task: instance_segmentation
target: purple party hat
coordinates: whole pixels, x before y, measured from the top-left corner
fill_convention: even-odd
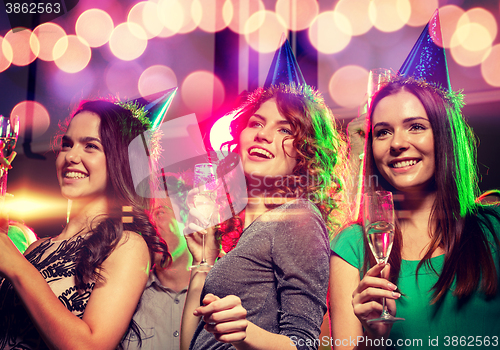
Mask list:
[[[263,88],[268,88],[272,85],[277,85],[281,83],[289,86],[292,82],[297,86],[306,84],[305,80],[299,67],[288,40],[287,40],[283,34],[280,41],[280,45],[275,54]]]
[[[404,77],[412,77],[418,80],[423,78],[427,82],[448,91],[452,91],[449,77],[445,51],[442,42],[442,36],[438,10],[436,10],[401,67],[398,74]]]

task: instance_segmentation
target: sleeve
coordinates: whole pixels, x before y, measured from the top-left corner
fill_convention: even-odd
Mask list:
[[[332,241],[330,245],[332,252],[359,270],[361,270],[364,258],[364,253],[363,230],[359,224],[355,224],[349,226],[340,232]]]
[[[274,235],[271,248],[277,286],[277,295],[280,305],[279,316],[280,334],[288,336],[297,349],[317,349],[319,336],[324,315],[326,311],[326,301],[328,285],[330,252],[327,230],[325,224],[316,208],[309,201],[302,201],[286,210],[284,215],[277,225]]]

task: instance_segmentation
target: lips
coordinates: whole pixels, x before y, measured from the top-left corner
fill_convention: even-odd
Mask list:
[[[389,167],[397,169],[411,166],[415,165],[421,160],[419,159],[406,159],[404,160],[394,160],[389,163]]]
[[[272,159],[276,157],[270,152],[262,148],[258,147],[253,147],[249,149],[248,152],[250,156],[254,156],[266,159]]]

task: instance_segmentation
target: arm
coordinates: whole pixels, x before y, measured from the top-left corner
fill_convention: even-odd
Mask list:
[[[181,327],[180,348],[183,350],[189,349],[190,343],[192,338],[199,323],[200,316],[194,313],[194,310],[200,306],[200,299],[204,284],[208,271],[203,271],[200,269],[191,269],[191,276],[182,316],[181,323]]]
[[[379,317],[383,307],[378,300],[384,295],[387,299],[387,305],[392,315],[397,311],[394,300],[400,297],[399,293],[392,293],[396,286],[384,279],[378,277],[386,265],[378,264],[370,269],[360,282],[358,269],[354,267],[335,254],[330,260],[330,296],[329,300],[331,327],[331,335],[335,342],[338,338],[341,345],[335,349],[366,349],[364,341],[358,341],[366,338],[373,339],[388,338],[392,325],[386,325],[382,323],[368,324],[367,320]],[[389,273],[388,265],[384,272]]]
[[[363,335],[363,331],[362,326],[353,311],[352,302],[352,296],[353,292],[357,287],[360,281],[358,269],[349,264],[337,255],[333,254],[330,260],[330,273],[329,308],[331,336],[335,342],[337,339],[346,346],[334,347],[337,349],[353,349],[351,340]]]
[[[207,294],[203,300],[204,305],[197,308],[194,312],[197,315],[203,317],[206,324],[206,330],[212,333],[217,340],[224,343],[231,343],[237,350],[263,350],[296,349],[292,341],[285,335],[271,333],[257,326],[246,319],[247,311],[242,307],[240,298],[233,295],[228,296],[221,299],[212,294]]]
[[[180,345],[182,350],[187,350],[198,325],[200,320],[200,316],[194,314],[195,309],[200,306],[200,300],[205,280],[210,268],[194,268],[192,269],[181,321],[181,330]],[[215,231],[213,227],[205,229],[196,224],[202,222],[208,225],[203,217],[195,208],[191,208],[189,215],[189,222],[184,231],[184,233],[189,250],[193,257],[193,265],[197,265],[201,262],[202,239],[202,235],[205,235],[205,250],[207,263],[213,266],[221,249],[215,239]]]
[[[150,261],[149,252],[143,239],[137,233],[125,232],[122,239],[116,248],[102,265],[102,275],[106,280],[96,284],[88,302],[83,318],[79,318],[66,309],[54,294],[37,269],[30,264],[17,250],[11,242],[6,241],[6,235],[0,235],[0,249],[3,253],[0,258],[0,270],[10,281],[18,293],[40,334],[51,349],[115,349],[128,327],[147,280]]]

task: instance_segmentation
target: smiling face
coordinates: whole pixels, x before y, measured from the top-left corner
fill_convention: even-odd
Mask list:
[[[411,93],[405,91],[401,91],[383,98],[376,106],[372,116],[372,146],[375,163],[382,176],[396,189],[404,192],[423,191],[428,190],[434,178],[435,170],[434,142],[433,131],[424,107],[417,97]]]
[[[61,150],[56,160],[56,166],[58,179],[61,189],[61,193],[65,198],[75,200],[89,200],[106,197],[107,177],[106,157],[105,156],[99,133],[100,119],[98,115],[88,111],[84,111],[77,114],[71,121],[67,131],[62,139]]]
[[[293,145],[292,131],[289,123],[286,118],[281,115],[277,107],[275,99],[270,99],[263,103],[257,111],[250,117],[246,126],[240,134],[239,143],[240,156],[242,160],[244,171],[247,176],[268,177],[291,175],[296,164],[296,151]]]

